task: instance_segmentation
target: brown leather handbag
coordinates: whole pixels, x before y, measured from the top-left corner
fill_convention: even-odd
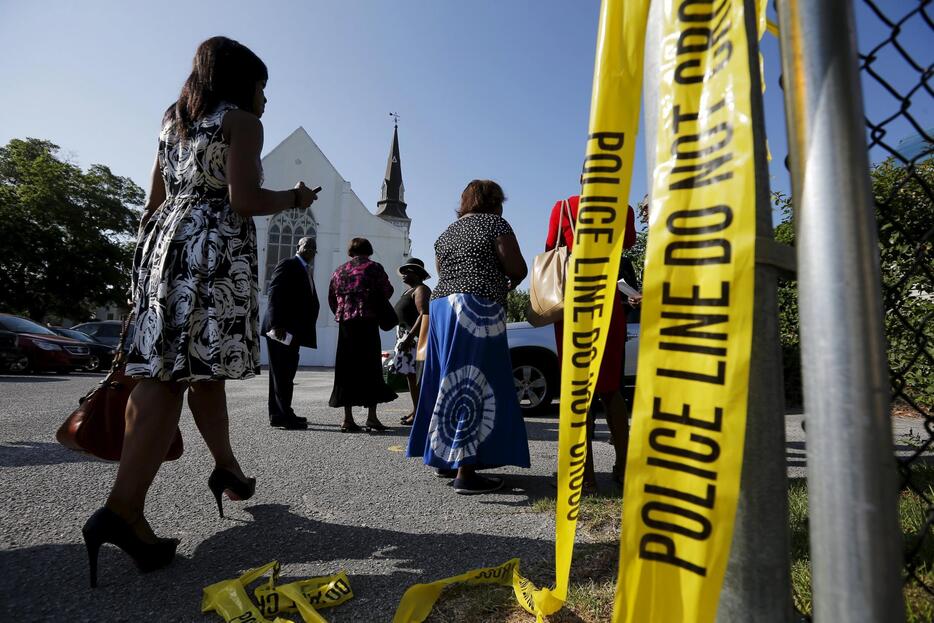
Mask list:
[[[79,406],[59,428],[56,434],[57,441],[65,447],[90,454],[103,460],[120,461],[125,427],[125,412],[129,396],[138,381],[125,375],[125,356],[124,347],[130,316],[124,322],[114,361],[106,378],[79,400]],[[180,432],[177,428],[165,460],[175,460],[183,454],[183,442]]]

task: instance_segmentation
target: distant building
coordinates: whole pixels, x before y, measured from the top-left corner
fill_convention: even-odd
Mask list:
[[[305,130],[299,127],[262,159],[265,187],[277,190],[291,188],[300,179],[310,187],[321,185],[322,189],[312,207],[306,210],[290,209],[273,216],[255,218],[258,240],[260,301],[261,313],[265,312],[269,280],[277,263],[295,254],[298,240],[305,236],[316,238],[318,253],[314,261],[314,280],[321,306],[317,327],[318,349],[301,349],[301,365],[334,366],[338,328],[327,302],[328,283],[334,270],[349,259],[346,251],[352,237],[365,237],[373,244],[373,259],[384,266],[395,289],[393,301],[402,293],[404,287],[395,269],[408,260],[411,247],[409,235],[411,221],[406,212],[397,127],[394,132],[376,215],[369,211]],[[391,348],[394,343],[394,333],[383,332],[383,348]],[[263,339],[262,363],[268,363]]]

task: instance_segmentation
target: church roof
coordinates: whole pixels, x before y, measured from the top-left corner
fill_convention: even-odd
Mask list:
[[[398,126],[394,125],[393,139],[388,159],[380,199],[377,203],[376,215],[383,218],[402,219],[409,219],[406,212],[407,204],[403,201],[404,193],[404,186],[402,180],[401,162],[398,138]]]

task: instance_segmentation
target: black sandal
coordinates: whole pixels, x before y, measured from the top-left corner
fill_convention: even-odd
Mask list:
[[[414,412],[400,418],[400,425],[409,426],[414,425],[415,416]]]
[[[351,424],[345,424],[341,425],[340,430],[343,433],[355,433],[360,432],[363,430],[358,424],[353,423]]]
[[[364,425],[364,429],[368,432],[376,431],[379,432],[384,432],[390,429],[378,421],[372,422],[367,421]]]

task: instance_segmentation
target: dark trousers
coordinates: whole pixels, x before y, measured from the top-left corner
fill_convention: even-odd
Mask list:
[[[299,345],[288,346],[266,337],[269,357],[269,386],[268,407],[270,422],[288,420],[297,416],[291,408],[295,375],[298,367],[299,357]]]

